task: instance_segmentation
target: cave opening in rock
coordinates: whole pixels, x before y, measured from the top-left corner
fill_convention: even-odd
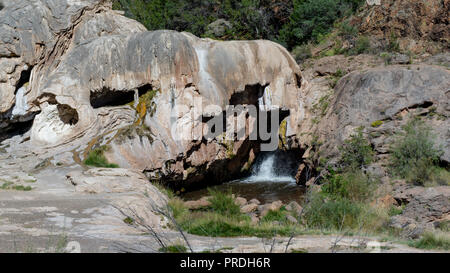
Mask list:
[[[107,88],[104,88],[100,91],[90,91],[90,103],[93,108],[109,107],[120,106],[136,101],[136,91],[138,97],[142,96],[149,91],[152,90],[152,86],[149,84],[139,87],[135,90],[111,90]]]
[[[231,157],[221,160],[216,160],[209,165],[209,170],[203,173],[200,178],[196,177],[192,180],[188,180],[181,183],[176,183],[186,191],[183,195],[184,199],[193,200],[208,194],[207,187],[213,187],[219,190],[227,190],[231,188],[232,192],[247,198],[260,198],[263,202],[277,199],[285,201],[297,200],[303,196],[304,187],[297,185],[295,178],[302,154],[300,148],[292,148],[288,150],[279,147],[279,138],[280,124],[286,121],[290,114],[289,109],[275,107],[271,105],[271,98],[268,94],[268,85],[251,85],[245,87],[244,91],[233,94],[230,99],[230,107],[252,105],[257,107],[256,127],[254,129],[258,132],[257,139],[250,140],[248,136],[239,147],[236,153],[234,146],[238,141],[225,141],[224,146],[228,153],[234,153]],[[260,128],[263,124],[274,136],[276,144],[275,149],[270,151],[261,151],[262,144],[272,141],[260,137]],[[225,110],[219,114],[223,122],[222,128],[226,128],[227,120],[227,114]],[[272,118],[274,114],[278,115],[278,123],[272,127]],[[202,122],[206,123],[216,117],[203,116]],[[238,110],[233,114],[236,118],[243,113]],[[216,132],[216,128],[211,128],[216,136],[220,136],[221,132]],[[250,115],[246,113],[247,123]],[[267,115],[264,120],[260,115]],[[185,165],[185,169],[193,166]],[[235,131],[234,137],[238,136]]]
[[[57,108],[59,116],[62,122],[66,124],[73,125],[77,124],[79,119],[77,111],[69,106],[70,105],[62,104],[58,104]]]
[[[5,128],[1,128],[0,133],[0,144],[7,139],[14,138],[12,137],[23,135],[28,132],[31,128],[34,120],[33,119],[31,120],[22,122],[18,122],[10,124],[10,125]]]

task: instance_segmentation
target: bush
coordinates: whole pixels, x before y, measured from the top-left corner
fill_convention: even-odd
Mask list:
[[[391,162],[390,167],[393,174],[405,179],[409,182],[413,182],[422,185],[429,180],[430,180],[437,169],[437,165],[441,152],[435,147],[434,136],[432,133],[431,128],[425,124],[421,119],[411,119],[404,128],[404,132],[398,134],[397,138],[391,149]]]
[[[289,19],[289,23],[285,24],[281,30],[279,38],[280,42],[289,48],[291,48],[296,45],[303,44],[309,41],[317,42],[319,38],[331,30],[336,20],[350,14],[355,11],[365,0],[344,0],[340,1],[332,0],[293,0],[293,10]]]
[[[356,131],[356,134],[351,135],[350,138],[345,141],[343,145],[340,149],[342,154],[339,163],[341,168],[345,169],[361,169],[366,167],[373,162],[373,157],[374,153],[372,148],[367,140],[363,135],[362,128],[358,128]]]
[[[215,190],[208,189],[208,193],[212,196],[209,200],[210,201],[212,210],[217,213],[226,216],[237,216],[241,215],[240,209],[239,205],[235,203],[234,199],[231,193],[231,191],[227,192],[222,192]]]
[[[354,55],[366,53],[370,52],[371,47],[369,38],[365,36],[360,36],[356,41],[355,47],[349,51],[350,56],[351,55]]]
[[[349,172],[338,174],[333,173],[326,177],[324,184],[323,182],[322,190],[327,196],[329,198],[335,200],[345,199],[349,200],[353,202],[362,202],[369,201],[372,196],[372,193],[374,189],[375,182],[371,180],[368,176],[361,171],[355,171],[353,172]]]
[[[326,196],[316,193],[309,196],[310,200],[304,212],[304,218],[309,228],[314,228],[332,230],[339,230],[347,228],[354,229],[358,227],[358,222],[359,216],[362,212],[362,208],[359,204],[355,204],[346,199],[334,200],[326,200]]]
[[[307,193],[308,202],[305,206],[303,216],[305,222],[309,228],[343,231],[346,230],[373,232],[380,231],[388,220],[388,214],[385,210],[373,208],[366,202],[356,202],[346,198],[332,198],[329,194],[322,192],[315,192],[311,191]]]
[[[287,221],[286,215],[287,217],[287,212],[285,208],[284,207],[279,210],[275,211],[270,210],[265,216],[261,218],[261,221],[266,222],[272,222],[276,221],[282,223]]]
[[[116,164],[109,163],[103,153],[108,150],[108,146],[102,146],[100,147],[95,149],[89,152],[88,157],[85,159],[84,164],[91,166],[109,168],[116,168],[120,167]]]

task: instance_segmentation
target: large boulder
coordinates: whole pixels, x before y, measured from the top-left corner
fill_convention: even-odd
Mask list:
[[[354,133],[356,128],[363,126],[377,153],[381,156],[389,152],[389,146],[392,142],[394,133],[399,131],[412,115],[430,115],[427,123],[435,131],[437,144],[444,152],[440,159],[445,162],[450,162],[450,139],[448,138],[450,123],[448,118],[450,114],[449,94],[450,86],[450,72],[443,67],[427,65],[412,65],[408,66],[394,66],[382,67],[352,72],[340,79],[330,96],[329,103],[323,115],[316,124],[306,123],[300,124],[299,132],[304,132],[309,129],[312,135],[316,137],[316,141],[320,144],[320,155],[329,159],[331,163],[338,158],[340,153],[338,148]],[[306,136],[300,136],[300,141],[306,142]],[[373,126],[377,122],[381,126]]]

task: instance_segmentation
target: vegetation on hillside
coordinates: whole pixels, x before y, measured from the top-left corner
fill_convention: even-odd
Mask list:
[[[372,148],[362,132],[362,128],[358,128],[354,134],[340,147],[341,153],[341,158],[335,168],[328,167],[328,174],[323,178],[320,189],[312,188],[307,192],[307,202],[305,206],[304,218],[306,223],[309,227],[317,229],[340,230],[348,231],[363,230],[367,232],[376,232],[380,230],[388,219],[388,210],[375,207],[369,204],[377,197],[374,193],[378,181],[363,171],[373,160],[373,152]]]
[[[195,0],[191,1],[173,0],[113,0],[113,9],[125,10],[125,15],[139,21],[150,30],[167,29],[190,32],[200,37],[207,37],[211,36],[207,31],[207,26],[218,19],[224,19],[230,22],[232,27],[221,37],[210,37],[224,39],[267,39],[278,42],[291,49],[298,45],[305,44],[311,41],[317,41],[332,29],[336,21],[355,12],[365,1],[361,0],[296,0],[292,1],[286,0],[226,0],[222,1],[208,0]]]
[[[439,167],[439,159],[442,153],[442,149],[438,148],[435,142],[435,137],[430,127],[421,119],[413,118],[403,127],[403,131],[397,134],[397,138],[391,149],[391,170],[392,174],[404,179],[408,182],[420,185],[425,185],[431,183],[445,185],[449,183],[450,173],[443,168]]]
[[[87,157],[84,162],[84,164],[91,166],[97,167],[110,168],[116,168],[120,167],[118,165],[113,163],[109,163],[105,156],[104,157],[104,152],[108,150],[110,148],[107,146],[102,146],[100,147],[95,149],[89,152],[88,156]]]

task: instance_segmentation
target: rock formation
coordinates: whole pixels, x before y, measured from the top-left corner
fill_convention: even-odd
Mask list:
[[[50,156],[73,150],[76,158],[83,160],[91,150],[102,145],[108,145],[107,158],[123,167],[145,172],[150,179],[187,182],[213,178],[220,182],[239,173],[245,164],[250,164],[253,156],[259,149],[258,141],[227,139],[222,134],[210,139],[192,137],[195,132],[203,132],[207,127],[207,120],[225,110],[226,105],[248,104],[267,110],[280,109],[285,112],[283,131],[286,146],[296,147],[295,141],[288,138],[294,135],[301,116],[301,76],[299,68],[288,52],[282,47],[270,41],[240,41],[222,42],[198,38],[190,34],[171,31],[146,31],[143,26],[112,11],[108,1],[93,0],[87,1],[29,1],[21,0],[5,7],[1,12],[0,31],[0,125],[4,139],[26,121],[32,121],[30,145],[33,152]],[[201,108],[212,104],[221,108],[213,113],[199,112],[199,98]],[[246,118],[246,123],[252,122],[250,118]]]

